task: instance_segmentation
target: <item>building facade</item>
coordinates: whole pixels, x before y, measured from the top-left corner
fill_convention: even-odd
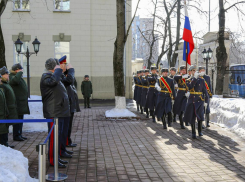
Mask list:
[[[150,48],[149,44],[151,44],[153,40],[152,34],[153,26],[153,18],[141,18],[138,16],[136,16],[132,24],[132,60],[137,60],[135,59],[140,58],[144,60],[144,65],[142,66],[147,66],[147,61],[149,57],[150,53]],[[152,57],[151,61],[152,63],[156,63],[158,58],[159,52],[159,44],[158,35],[156,34],[154,34],[155,39],[153,49]]]
[[[25,56],[16,54],[14,44],[18,36],[24,44],[22,50],[26,50],[27,45],[32,52],[33,50],[32,42],[36,36],[41,43],[39,54],[30,56],[30,77],[31,94],[40,95],[40,79],[44,69],[44,65],[46,60],[51,57],[59,58],[67,54],[68,60],[75,69],[75,75],[78,85],[78,90],[79,98],[82,98],[80,87],[84,75],[89,75],[93,85],[93,99],[114,99],[113,60],[114,43],[116,36],[116,0],[62,0],[34,1],[16,0],[9,1],[2,17],[1,21],[6,50],[6,58],[8,69],[15,63],[20,62],[24,67],[24,76],[26,76],[26,68],[27,62]],[[125,49],[125,75],[126,97],[131,99],[132,95],[131,89],[131,67],[132,39],[130,33]],[[127,25],[131,20],[131,9],[130,5],[126,5],[127,18]]]

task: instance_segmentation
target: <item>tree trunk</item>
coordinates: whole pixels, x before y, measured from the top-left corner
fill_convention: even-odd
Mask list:
[[[177,2],[177,20],[176,35],[176,43],[174,53],[172,57],[171,66],[171,67],[175,67],[177,61],[178,53],[175,52],[179,49],[178,48],[180,37],[180,18],[181,18],[180,16],[181,4],[180,0],[177,0],[178,4]]]
[[[225,72],[227,59],[227,55],[226,50],[224,38],[225,24],[225,13],[224,4],[223,0],[219,0],[219,24],[218,41],[219,45],[216,49],[217,67],[217,73],[216,86],[216,90],[215,90],[217,95],[222,95],[223,93],[223,89]]]
[[[116,40],[114,44],[113,66],[114,80],[115,96],[124,97],[125,97],[124,75],[123,69],[124,53],[126,31],[125,30],[125,1],[123,0],[117,0],[116,6],[117,10],[116,12],[117,16],[117,35]]]
[[[1,23],[1,18],[4,11],[6,7],[7,3],[8,0],[2,0],[0,4],[0,68],[3,68],[1,67],[6,66],[5,50],[4,36],[3,35]]]

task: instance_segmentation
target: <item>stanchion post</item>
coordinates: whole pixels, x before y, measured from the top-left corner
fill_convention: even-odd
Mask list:
[[[47,180],[45,179],[46,173],[46,144],[42,143],[43,144],[39,144],[38,147],[39,157],[39,161],[38,176],[39,182],[44,182]]]
[[[68,178],[68,176],[66,174],[58,173],[58,163],[59,165],[58,158],[58,146],[59,138],[58,131],[59,133],[58,126],[58,118],[54,118],[54,173],[46,175],[46,180],[49,181],[62,181]]]

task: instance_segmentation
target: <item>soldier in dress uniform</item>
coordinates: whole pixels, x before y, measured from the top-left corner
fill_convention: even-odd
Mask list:
[[[156,84],[155,86],[158,91],[159,91],[157,100],[157,104],[155,112],[155,114],[157,117],[159,121],[161,117],[163,124],[163,128],[166,129],[167,129],[165,118],[166,114],[168,117],[168,127],[171,127],[172,117],[172,112],[171,114],[172,106],[173,102],[174,104],[175,95],[175,91],[174,86],[173,79],[169,78],[168,75],[168,68],[164,68],[160,71],[162,72],[162,76],[158,79]]]
[[[155,66],[151,66],[151,74],[148,78],[149,88],[147,95],[147,98],[145,108],[151,109],[150,110],[150,117],[151,115],[154,123],[156,122],[155,119],[154,111],[156,106],[157,98],[158,91],[155,89],[155,85],[157,81],[158,77],[157,73],[156,75],[157,67]]]
[[[174,67],[171,67],[170,69],[170,73],[169,78],[174,79],[174,76],[176,76],[176,71],[178,70]],[[173,122],[176,122],[176,114],[173,113],[173,107],[172,110]],[[177,88],[178,86],[174,80],[173,79],[175,88],[175,92],[177,95]]]
[[[149,112],[148,108],[145,107],[146,103],[147,95],[149,87],[148,79],[149,75],[149,70],[147,69],[145,70],[144,71],[144,77],[143,75],[141,82],[142,80],[142,88],[141,101],[141,105],[144,110],[144,113],[145,111],[147,115],[146,118],[149,118]]]
[[[142,81],[141,83],[143,73],[142,70],[137,71],[139,72],[139,74],[137,78],[138,87],[137,90],[137,102],[136,100],[137,104],[137,108],[138,112],[140,107],[141,114],[143,114],[143,109],[141,105],[141,100],[142,86]]]
[[[206,127],[210,127],[209,122],[210,107],[209,104],[213,94],[212,89],[210,78],[209,76],[205,74],[206,68],[207,67],[201,66],[199,68],[200,77],[204,79],[205,81],[205,85],[208,93],[209,99],[209,101],[207,107],[205,108],[206,120],[207,124],[206,122]]]
[[[178,86],[177,97],[176,95],[175,103],[173,107],[173,112],[174,114],[179,116],[180,123],[181,129],[185,129],[183,120],[183,116],[185,111],[187,100],[186,93],[188,92],[188,88],[186,84],[186,80],[189,76],[186,73],[186,66],[180,66],[180,75],[178,75],[174,76],[174,80]],[[185,121],[185,125],[188,126],[189,126],[188,121]]]
[[[170,69],[170,73],[169,77],[173,79],[174,77],[175,75],[176,77],[176,71],[177,71],[175,67],[171,67]]]
[[[197,117],[198,125],[198,132],[199,136],[203,136],[202,131],[202,123],[204,120],[204,107],[206,107],[209,99],[204,79],[200,77],[198,72],[196,72],[196,67],[191,65],[190,69],[192,72],[192,77],[187,81],[187,85],[189,90],[190,95],[188,98],[188,100],[184,117],[184,120],[189,122],[191,124],[192,132],[192,138],[196,140],[196,136],[195,121]]]
[[[134,76],[133,80],[134,78],[134,85],[135,83],[134,92],[134,100],[137,101],[137,92],[138,86],[137,77],[139,76],[139,72],[137,70],[137,74]],[[137,107],[137,109],[138,109],[138,108]]]

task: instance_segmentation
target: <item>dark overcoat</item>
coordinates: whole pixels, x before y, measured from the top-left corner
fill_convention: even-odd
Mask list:
[[[134,76],[133,80],[134,78],[134,86],[135,84],[134,91],[134,100],[137,101],[137,91],[138,87],[137,76]]]
[[[142,88],[142,84],[141,79],[142,81],[142,76],[138,76],[140,77],[137,77],[138,86],[137,91],[137,101],[136,99],[137,104],[141,105],[141,100]]]
[[[81,89],[82,93],[85,99],[86,98],[91,97],[92,92],[93,94],[92,84],[90,80],[86,81],[85,79],[83,82],[82,80]]]
[[[187,81],[187,85],[189,89],[190,93],[190,95],[188,99],[186,108],[184,116],[184,120],[190,123],[191,124],[195,124],[195,123],[196,117],[198,121],[204,121],[204,100],[207,104],[209,100],[207,90],[205,84],[204,79],[200,78],[197,79],[193,77]]]
[[[18,119],[18,115],[16,99],[14,92],[12,88],[9,84],[7,80],[4,80],[2,77],[2,83],[0,83],[0,88],[2,88],[4,92],[6,100],[7,107],[8,111],[8,114],[7,119]]]
[[[176,96],[175,102],[173,108],[173,113],[177,115],[180,115],[182,111],[183,112],[184,112],[186,107],[187,99],[185,95],[185,94],[187,91],[186,79],[182,78],[182,76],[180,75],[176,75],[178,76],[174,76],[174,80],[178,85],[178,90]]]
[[[22,76],[24,74],[21,71],[17,73],[11,70],[11,72],[9,76],[9,83],[13,90],[15,94],[17,105],[18,115],[30,114],[30,112],[28,102],[28,92],[27,85]]]
[[[148,108],[153,111],[155,109],[157,101],[157,97],[158,93],[157,89],[155,87],[156,81],[157,83],[158,75],[155,74],[154,76],[152,73],[152,75],[148,77],[149,88],[148,90],[147,97],[146,101],[145,108]]]
[[[209,90],[207,90],[209,98],[212,98],[212,93],[213,95],[212,88],[210,78],[208,75],[204,75],[203,77],[206,82],[208,86]],[[210,108],[209,103],[210,105],[210,100],[209,100],[207,108],[205,108],[206,110],[205,109],[206,114],[209,114],[210,112]]]
[[[161,90],[158,94],[157,103],[156,107],[155,114],[157,117],[157,118],[161,118],[163,115],[168,113],[172,111],[172,99],[175,99],[175,93],[173,79],[172,79],[168,77],[162,77],[158,79],[158,83],[161,88]],[[161,79],[161,78],[165,79],[168,84],[169,88],[170,87],[172,94],[169,93],[167,87],[166,87]]]
[[[0,112],[0,119],[6,119],[8,110],[7,111],[7,106],[4,92],[2,88],[0,88],[0,109],[1,107]],[[0,126],[0,134],[5,134],[9,132],[8,125],[9,124],[1,123]]]
[[[141,101],[141,106],[144,107],[145,107],[146,104],[147,94],[149,87],[148,80],[148,76],[143,76],[142,79],[142,86]]]

